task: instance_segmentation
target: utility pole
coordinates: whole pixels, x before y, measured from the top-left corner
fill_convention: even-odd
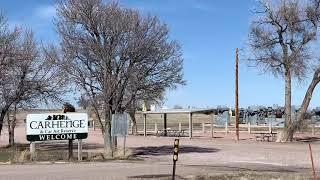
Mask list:
[[[235,119],[236,133],[236,140],[239,141],[239,109],[238,105],[239,107],[238,96],[238,47],[236,50],[236,57],[235,74],[235,115],[236,121]]]

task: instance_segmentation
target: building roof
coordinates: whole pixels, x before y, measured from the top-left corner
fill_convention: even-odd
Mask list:
[[[212,108],[208,108],[204,109],[165,109],[154,111],[145,111],[140,113],[145,114],[187,114],[191,113],[204,114],[208,114],[215,113],[216,111],[216,109]]]

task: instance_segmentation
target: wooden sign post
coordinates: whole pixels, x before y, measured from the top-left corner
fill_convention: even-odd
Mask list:
[[[33,161],[36,159],[35,156],[36,152],[35,154],[35,142],[30,142],[30,160]]]
[[[82,139],[78,139],[78,161],[82,161]]]
[[[239,109],[238,104],[239,106],[238,97],[238,47],[236,50],[236,59],[235,76],[235,115],[236,121],[235,119],[236,133],[236,140],[239,141]]]

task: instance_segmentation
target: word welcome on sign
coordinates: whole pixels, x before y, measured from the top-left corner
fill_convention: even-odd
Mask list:
[[[51,114],[45,113],[47,114],[28,114],[26,120],[26,133],[28,141],[35,141],[58,140],[64,140],[83,139],[87,138],[88,134],[88,117],[86,113],[77,113],[55,114]]]

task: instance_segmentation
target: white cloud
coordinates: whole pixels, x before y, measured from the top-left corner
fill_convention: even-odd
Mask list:
[[[51,18],[55,16],[56,14],[56,9],[54,5],[48,5],[50,6],[45,6],[39,7],[35,10],[35,14],[33,14],[37,17],[44,18]]]

